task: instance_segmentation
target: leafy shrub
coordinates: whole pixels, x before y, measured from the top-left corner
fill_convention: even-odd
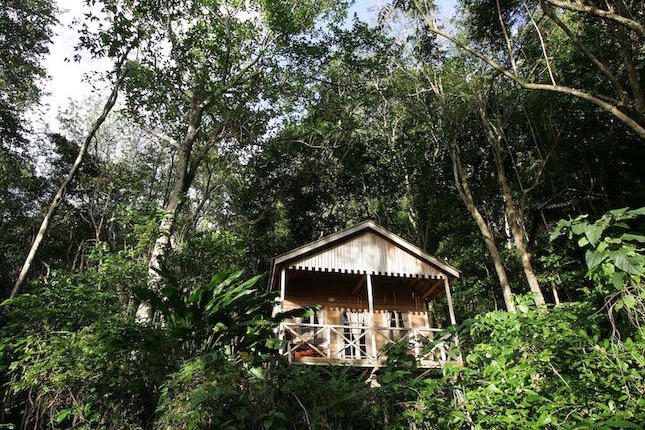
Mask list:
[[[384,416],[380,413],[382,408],[376,407],[376,393],[365,382],[369,374],[369,370],[346,368],[336,368],[293,366],[280,369],[274,377],[276,404],[276,408],[290,418],[291,428],[332,429],[362,429],[383,428]]]
[[[643,353],[645,345],[642,340],[626,342],[622,349],[613,348],[609,340],[601,339],[598,318],[588,305],[576,303],[566,304],[551,310],[533,308],[526,299],[519,304],[519,313],[493,312],[476,317],[470,332],[475,346],[466,358],[466,365],[462,368],[447,368],[442,380],[426,380],[427,388],[420,391],[419,401],[422,407],[409,412],[423,428],[559,428],[615,426],[632,427],[645,421],[645,360]]]
[[[25,416],[53,421],[62,426],[80,428],[103,428],[144,427],[146,418],[150,416],[155,406],[155,394],[167,370],[163,337],[160,333],[117,317],[104,319],[77,332],[60,332],[46,339],[27,337],[22,350],[23,356],[11,364],[10,370],[13,376],[8,385],[9,396],[24,401]]]
[[[187,237],[181,245],[180,249],[169,253],[166,263],[168,267],[181,267],[181,281],[184,288],[194,289],[209,282],[213,274],[222,271],[231,273],[240,268],[240,264],[248,252],[246,245],[241,238],[233,234],[219,231],[204,230],[194,232]]]
[[[216,353],[208,353],[185,361],[177,372],[170,375],[164,386],[157,409],[158,417],[155,427],[162,429],[196,429],[203,428],[232,429],[262,428],[269,429],[282,428],[275,419],[271,420],[265,412],[267,408],[264,404],[270,400],[268,386],[260,379],[245,371],[243,367],[232,364]],[[282,416],[282,425],[286,421],[286,417]]]
[[[118,314],[122,309],[117,297],[113,291],[100,288],[85,275],[55,273],[48,284],[39,282],[31,286],[29,291],[3,303],[0,307],[0,322],[5,328],[2,334],[7,337],[18,337],[27,333],[40,332],[44,333],[58,330],[75,331],[92,323],[103,316]]]
[[[221,272],[212,277],[210,282],[195,289],[191,292],[183,291],[178,282],[166,274],[166,282],[159,293],[138,285],[135,290],[138,297],[143,301],[149,302],[155,310],[162,315],[168,335],[179,343],[184,351],[185,357],[193,357],[206,353],[215,351],[226,357],[241,356],[247,361],[256,362],[266,359],[266,354],[276,349],[278,345],[278,340],[275,335],[275,329],[283,315],[278,315],[274,318],[268,318],[275,304],[276,292],[270,292],[257,287],[264,276],[255,276],[246,280],[241,279],[243,271]]]
[[[625,208],[610,211],[594,222],[588,222],[586,214],[571,220],[561,220],[551,236],[553,241],[568,231],[569,240],[578,237],[578,247],[585,249],[586,276],[593,282],[593,287],[586,291],[587,297],[593,300],[601,300],[603,308],[606,308],[614,330],[614,336],[618,336],[618,331],[626,329],[625,325],[617,326],[614,322],[615,312],[626,318],[630,325],[641,331],[640,336],[644,334],[642,330],[645,323],[645,289],[642,278],[645,268],[645,255],[643,247],[645,236],[631,232],[629,223],[645,215],[645,208],[631,210]]]

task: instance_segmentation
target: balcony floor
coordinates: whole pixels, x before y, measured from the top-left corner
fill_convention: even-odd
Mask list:
[[[386,359],[375,360],[367,358],[365,359],[328,358],[324,357],[292,357],[292,364],[311,365],[343,366],[360,367],[369,367],[384,366]],[[426,369],[441,368],[447,365],[461,366],[464,363],[460,360],[448,360],[444,361],[424,360],[420,360],[417,364],[418,368]]]

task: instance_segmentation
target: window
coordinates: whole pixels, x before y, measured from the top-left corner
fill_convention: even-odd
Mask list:
[[[390,339],[395,340],[399,340],[405,336],[407,332],[405,323],[404,322],[407,318],[407,313],[401,312],[395,310],[390,312],[390,328],[393,328],[390,331]]]

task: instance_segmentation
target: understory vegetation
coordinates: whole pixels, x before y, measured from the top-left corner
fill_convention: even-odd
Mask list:
[[[59,111],[55,127],[41,122],[49,70],[45,66],[66,3],[49,0],[6,0],[0,16],[0,429],[585,429],[641,429],[645,424],[645,186],[644,6],[642,2],[543,0],[459,0],[454,10],[445,2],[397,0],[382,5],[331,0],[171,1],[143,0],[86,0],[71,25],[77,39],[72,62],[109,65],[85,77],[96,93]],[[458,337],[463,364],[423,369],[403,342],[387,345],[387,361],[379,368],[290,365],[278,351],[285,345],[275,330],[284,318],[310,316],[316,307],[274,313],[278,292],[266,288],[273,257],[369,218],[462,272],[451,296],[458,324],[451,327],[446,296],[437,296],[429,310],[435,325]]]

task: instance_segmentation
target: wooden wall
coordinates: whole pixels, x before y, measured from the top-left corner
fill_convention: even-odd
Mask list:
[[[443,276],[440,270],[402,248],[373,232],[367,231],[343,242],[321,250],[313,255],[309,255],[290,263],[288,266],[308,270],[347,272],[359,272],[375,274],[382,274],[392,276],[410,276],[436,278]]]
[[[364,275],[354,275],[293,271],[289,271],[286,287],[284,309],[289,310],[304,306],[321,305],[324,309],[321,323],[338,325],[342,325],[342,312],[346,310],[368,312],[366,284],[360,281]],[[428,322],[425,302],[422,297],[424,289],[429,288],[428,281],[399,278],[389,278],[381,276],[372,276],[372,281],[374,294],[375,326],[389,327],[389,311],[395,310],[407,313],[408,319],[404,324],[409,328],[426,328]]]

